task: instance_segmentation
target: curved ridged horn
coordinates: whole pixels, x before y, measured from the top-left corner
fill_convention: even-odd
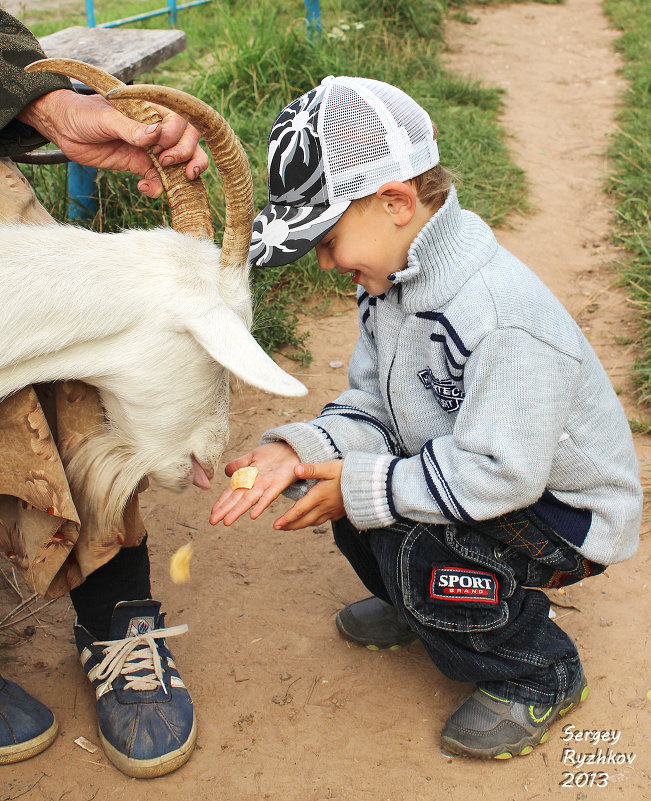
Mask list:
[[[162,167],[153,153],[147,147],[147,152],[155,166],[167,195],[173,229],[204,239],[214,240],[214,230],[210,208],[205,188],[200,178],[190,182],[185,173],[185,164]],[[42,73],[49,72],[59,73],[82,82],[99,94],[105,95],[112,90],[127,86],[122,81],[96,67],[73,59],[51,58],[37,61],[27,66],[25,71]],[[107,98],[117,110],[133,120],[146,124],[158,123],[162,119],[159,113],[144,99],[128,99]]]
[[[225,227],[220,258],[221,265],[243,265],[247,263],[254,212],[253,207],[253,187],[249,163],[241,143],[228,124],[220,114],[204,102],[180,90],[154,85],[139,84],[132,86],[125,86],[107,93],[107,99],[145,98],[175,111],[198,129],[211,153],[223,183],[226,205]]]

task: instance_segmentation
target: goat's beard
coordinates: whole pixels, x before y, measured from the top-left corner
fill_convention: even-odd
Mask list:
[[[179,492],[194,483],[196,467],[200,470],[204,483],[196,485],[209,490],[210,484],[208,473],[212,471],[201,466],[195,457],[189,457],[184,464],[170,465],[164,470],[152,471],[152,460],[143,456],[142,451],[128,446],[112,432],[100,428],[88,433],[81,442],[75,443],[74,455],[70,455],[65,443],[61,443],[61,453],[72,495],[83,528],[87,530],[92,541],[98,538],[110,538],[112,534],[118,540],[125,508],[133,496],[147,485],[146,479],[151,477],[156,485]],[[210,463],[217,462],[221,453],[211,455]]]

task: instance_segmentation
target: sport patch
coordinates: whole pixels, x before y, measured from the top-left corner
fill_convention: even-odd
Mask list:
[[[476,602],[492,604],[498,604],[498,581],[495,574],[483,571],[456,567],[435,567],[433,567],[430,585],[430,598],[451,601]]]
[[[431,390],[434,394],[438,403],[446,412],[451,413],[457,411],[460,407],[465,395],[464,391],[457,386],[451,379],[437,379],[433,374],[431,368],[419,371],[417,374],[420,380],[426,388]]]

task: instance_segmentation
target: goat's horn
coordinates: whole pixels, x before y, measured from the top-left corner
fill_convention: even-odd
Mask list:
[[[149,147],[147,151],[159,174],[168,198],[173,229],[205,239],[214,239],[214,231],[209,202],[200,177],[190,182],[185,174],[185,164],[162,167]],[[72,59],[50,58],[34,62],[25,68],[27,72],[56,72],[78,80],[102,95],[125,86],[122,81],[94,66]],[[107,98],[117,110],[135,121],[146,124],[161,123],[161,115],[145,99],[125,98],[127,99]]]
[[[253,218],[253,187],[249,163],[241,143],[228,124],[220,114],[204,102],[180,90],[161,86],[141,84],[119,88],[108,93],[107,99],[145,98],[171,109],[185,118],[199,130],[213,157],[224,187],[226,206],[225,224],[220,261],[222,265],[244,265],[248,260]]]

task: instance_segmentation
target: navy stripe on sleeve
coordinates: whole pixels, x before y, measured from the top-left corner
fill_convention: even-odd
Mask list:
[[[402,518],[397,511],[393,502],[392,481],[394,470],[399,460],[397,458],[392,460],[387,471],[386,486],[386,493],[389,510],[394,519],[399,520]]]
[[[332,448],[336,453],[338,457],[341,457],[341,452],[336,445],[330,435],[326,430],[316,424],[314,427],[327,439],[329,443]]]
[[[451,520],[460,520],[469,523],[475,522],[473,518],[469,515],[455,496],[449,484],[446,480],[434,453],[432,441],[428,441],[421,449],[421,461],[428,489],[446,517]]]
[[[354,407],[333,403],[328,403],[322,410],[321,417],[325,417],[335,415],[354,420],[358,420],[366,423],[377,430],[383,438],[388,452],[397,455],[401,452],[392,431],[386,427],[383,423],[370,415]]]

